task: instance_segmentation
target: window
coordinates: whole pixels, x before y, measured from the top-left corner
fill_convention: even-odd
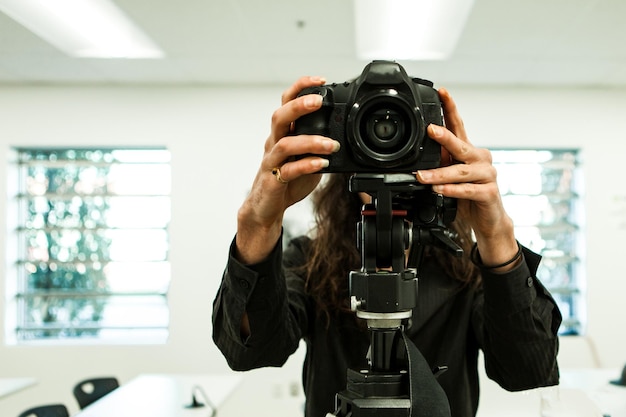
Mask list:
[[[161,343],[167,339],[169,315],[166,297],[170,278],[168,226],[170,219],[170,154],[166,149],[16,148],[13,152],[13,162],[9,177],[9,224],[7,284],[7,340],[12,343],[59,340],[135,343]]]
[[[559,334],[583,334],[586,315],[584,295],[585,289],[583,262],[584,247],[581,228],[582,214],[580,197],[582,193],[578,162],[579,156],[577,150],[531,150],[491,149],[495,166],[498,171],[498,181],[504,204],[515,223],[516,236],[521,243],[544,256],[538,271],[538,277],[551,292],[558,304],[564,319]]]

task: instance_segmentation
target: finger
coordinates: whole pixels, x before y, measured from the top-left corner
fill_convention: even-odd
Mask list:
[[[495,169],[491,164],[485,163],[476,163],[474,164],[455,164],[440,168],[435,169],[418,171],[417,177],[420,182],[425,184],[440,185],[467,184],[471,183],[480,184],[495,183],[496,175]]]
[[[311,156],[300,159],[287,162],[280,166],[280,175],[283,181],[288,182],[292,181],[304,175],[317,173],[318,172],[329,165],[329,161],[326,159]]]
[[[338,151],[340,147],[340,143],[335,140],[323,136],[313,135],[300,135],[296,136],[287,136],[278,141],[271,150],[267,158],[267,164],[270,169],[274,167],[283,165],[287,160],[291,160],[292,157],[306,154],[329,155]],[[325,159],[319,157],[315,159]]]
[[[478,159],[476,155],[476,148],[466,140],[462,140],[456,136],[453,132],[445,127],[439,126],[434,124],[430,124],[427,129],[429,137],[438,142],[454,160],[461,162],[468,163]],[[446,154],[442,151],[442,155]]]
[[[455,102],[452,98],[448,90],[444,88],[440,88],[438,91],[440,99],[441,99],[444,112],[444,117],[447,128],[454,132],[457,137],[465,141],[468,141],[468,139],[463,121]]]
[[[283,105],[292,100],[305,88],[315,86],[319,86],[325,84],[326,81],[325,78],[317,76],[306,76],[300,78],[293,84],[289,88],[284,91],[281,97],[281,104]]]
[[[304,115],[312,112],[318,110],[321,106],[323,98],[318,94],[310,94],[295,98],[287,102],[277,109],[272,116],[272,137],[276,143],[282,138],[289,135],[292,122]]]
[[[454,198],[461,200],[465,200],[492,204],[499,201],[499,191],[496,184],[491,182],[482,184],[475,183],[445,184],[433,185],[432,190],[447,197]]]

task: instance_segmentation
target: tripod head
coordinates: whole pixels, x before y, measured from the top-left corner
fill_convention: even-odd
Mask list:
[[[456,215],[456,200],[434,193],[430,187],[418,183],[412,174],[357,174],[351,177],[349,186],[350,192],[364,192],[372,196],[372,202],[363,207],[361,221],[357,226],[357,246],[361,252],[362,266],[360,271],[353,271],[350,275],[350,285],[351,305],[359,317],[370,319],[370,315],[364,312],[384,314],[386,318],[408,318],[417,303],[417,279],[424,249],[428,244],[443,248],[456,256],[462,256],[462,250],[452,239],[447,225],[453,221]],[[405,253],[410,248],[408,260]]]

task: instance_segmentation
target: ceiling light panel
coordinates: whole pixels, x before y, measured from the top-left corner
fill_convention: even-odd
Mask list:
[[[0,0],[0,10],[13,19],[46,41],[70,56],[92,58],[164,58],[164,52],[110,0]]]

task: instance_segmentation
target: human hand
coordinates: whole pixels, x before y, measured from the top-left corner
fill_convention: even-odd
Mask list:
[[[427,130],[430,137],[442,145],[442,168],[417,171],[417,179],[423,184],[431,184],[434,191],[446,196],[458,199],[458,215],[465,218],[474,231],[480,250],[482,262],[486,265],[498,265],[512,258],[517,253],[518,249],[513,230],[513,223],[504,208],[496,180],[497,174],[492,164],[491,152],[487,149],[475,147],[469,140],[463,122],[456,105],[448,91],[442,88],[438,91],[444,110],[445,127],[432,124],[428,126]]]
[[[300,117],[319,109],[322,103],[322,96],[313,94],[297,97],[298,93],[307,87],[323,85],[325,80],[319,77],[302,77],[284,92],[281,99],[282,105],[272,114],[270,134],[265,143],[264,155],[250,193],[238,213],[238,229],[236,241],[239,257],[249,263],[261,260],[270,252],[280,235],[284,211],[290,206],[300,201],[313,191],[321,179],[320,170],[328,165],[328,160],[319,155],[328,155],[339,150],[339,143],[332,139],[316,135],[305,135],[291,136],[293,122]],[[318,155],[300,158],[295,157],[304,154],[313,154]]]

